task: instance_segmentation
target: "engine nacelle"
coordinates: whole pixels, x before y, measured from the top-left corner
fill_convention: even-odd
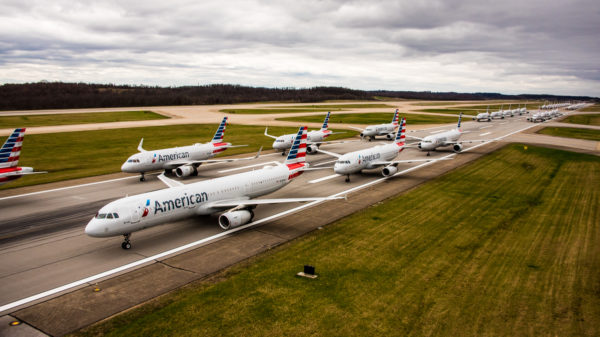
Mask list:
[[[390,165],[383,168],[382,173],[382,174],[384,177],[388,177],[394,175],[398,171],[397,167],[393,166]]]
[[[462,144],[454,144],[453,147],[454,152],[458,153],[459,152],[461,151],[463,147]]]
[[[197,170],[194,166],[188,165],[184,165],[177,168],[176,168],[175,172],[177,177],[184,177],[197,174]]]
[[[318,152],[318,147],[315,145],[309,145],[306,150],[308,154],[313,154]]]
[[[389,133],[391,134],[387,134],[386,137],[389,141],[390,140],[394,139],[395,135],[396,134]]]
[[[220,215],[218,220],[220,227],[226,230],[238,227],[242,225],[246,224],[252,220],[253,216],[253,212],[248,210],[239,210],[237,211],[227,212]]]

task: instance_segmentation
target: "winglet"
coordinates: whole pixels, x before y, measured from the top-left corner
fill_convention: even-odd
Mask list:
[[[274,139],[277,139],[277,137],[270,135],[267,133],[268,127],[266,127],[264,134],[266,136],[270,137]]]
[[[145,151],[142,146],[143,146],[143,140],[145,139],[141,138],[141,140],[139,144],[137,149],[138,149],[139,152],[145,152]]]
[[[166,177],[163,172],[157,177],[170,188],[181,186],[185,185],[184,184],[180,182]]]
[[[261,146],[254,158],[255,159],[259,157],[261,152],[263,148],[262,146]]]

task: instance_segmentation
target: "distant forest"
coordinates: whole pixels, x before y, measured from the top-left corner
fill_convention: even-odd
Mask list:
[[[40,82],[20,84],[5,84],[0,86],[0,110],[52,109],[67,108],[89,108],[112,107],[145,106],[224,104],[272,101],[297,102],[317,102],[327,100],[375,100],[389,98],[431,100],[467,100],[516,99],[562,101],[596,101],[597,98],[579,96],[529,95],[505,95],[497,93],[416,92],[410,91],[386,91],[382,90],[372,91],[355,90],[339,87],[289,88],[272,88],[250,87],[238,85],[218,84],[199,86],[165,87],[137,86],[104,84],[71,83],[55,82]]]

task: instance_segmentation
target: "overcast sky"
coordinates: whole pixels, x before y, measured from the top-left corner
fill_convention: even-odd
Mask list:
[[[220,83],[273,87],[341,86],[356,89],[522,93],[541,93],[600,96],[600,2],[596,0],[544,0],[334,1],[236,1],[176,0],[117,1],[1,0],[0,5],[0,83],[51,81],[173,86]]]

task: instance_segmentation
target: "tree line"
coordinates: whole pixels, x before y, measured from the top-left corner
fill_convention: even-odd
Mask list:
[[[38,83],[6,84],[0,86],[0,110],[55,109],[142,106],[227,104],[269,101],[298,102],[316,102],[328,100],[376,100],[382,97],[405,99],[444,100],[530,99],[537,99],[553,101],[578,100],[594,100],[594,98],[579,96],[529,95],[504,95],[496,93],[476,93],[389,91],[382,90],[370,91],[356,90],[340,87],[276,88],[253,87],[225,84],[218,84],[195,86],[167,87],[55,82],[36,82]]]

